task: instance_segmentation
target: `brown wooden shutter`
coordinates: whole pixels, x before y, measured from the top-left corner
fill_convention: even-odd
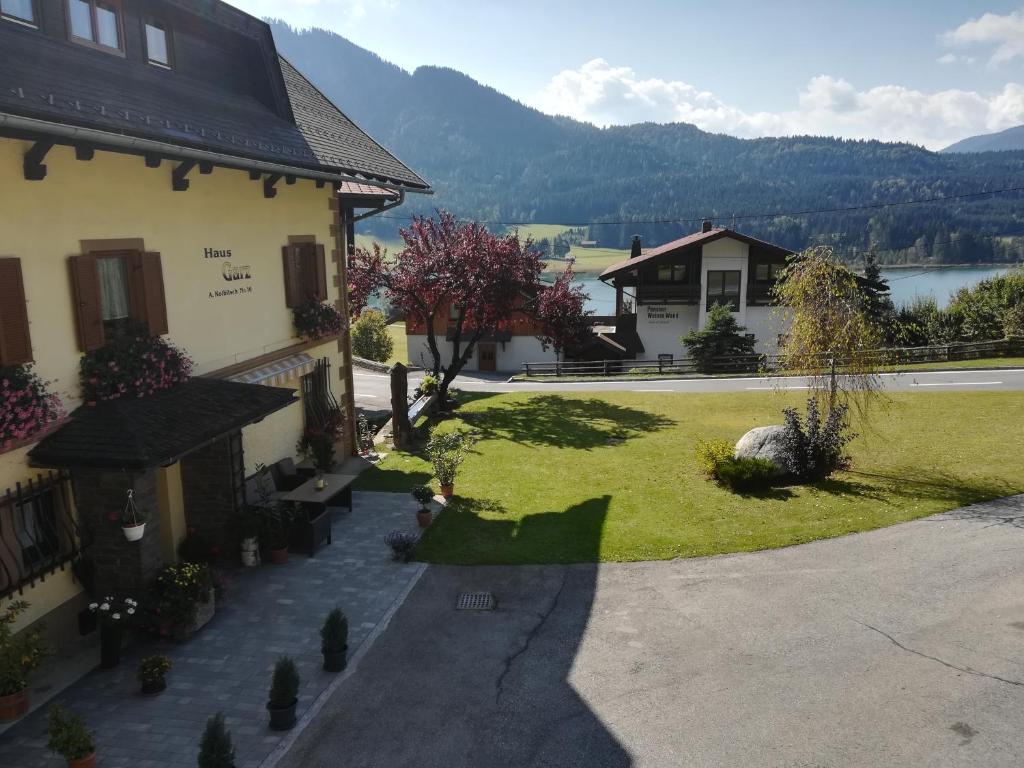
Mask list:
[[[282,249],[286,306],[292,308],[299,306],[303,302],[302,265],[301,249],[297,246],[284,246]]]
[[[313,254],[313,284],[311,293],[317,300],[322,301],[326,300],[328,295],[327,290],[326,265],[325,249],[322,244],[316,244],[310,249]]]
[[[157,336],[169,333],[161,258],[160,253],[156,252],[145,252],[140,255],[142,281],[146,315],[150,335]]]
[[[134,251],[124,255],[127,268],[127,276],[131,319],[135,322],[143,326],[148,326],[148,319],[145,287],[142,263],[142,252]]]
[[[87,255],[69,257],[69,262],[72,282],[74,309],[76,317],[80,350],[91,351],[104,345],[105,339],[102,317],[98,275],[95,256]]]
[[[29,329],[27,308],[20,259],[16,258],[0,258],[0,364],[11,365],[31,362],[33,358]]]

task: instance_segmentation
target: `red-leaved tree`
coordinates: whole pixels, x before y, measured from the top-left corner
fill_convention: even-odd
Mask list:
[[[583,322],[585,295],[562,280],[545,287],[540,278],[545,265],[529,239],[521,241],[516,233],[496,237],[480,223],[459,223],[450,212],[440,212],[437,218],[415,217],[411,226],[400,231],[405,248],[391,260],[376,244],[372,251],[357,248],[353,265],[349,269],[350,304],[354,311],[361,310],[372,295],[380,292],[410,320],[424,325],[428,349],[432,358],[431,373],[439,378],[439,393],[443,399],[450,385],[471,358],[478,341],[501,331],[509,331],[522,324],[544,328],[540,338],[564,351],[579,332],[576,326]],[[438,338],[439,334],[450,342],[450,347],[443,350]]]
[[[558,357],[574,354],[579,351],[592,335],[589,316],[592,313],[584,308],[588,297],[581,286],[572,282],[574,276],[570,265],[552,284],[541,290],[536,300],[535,315],[540,325],[541,332],[538,336],[545,347],[551,346]]]

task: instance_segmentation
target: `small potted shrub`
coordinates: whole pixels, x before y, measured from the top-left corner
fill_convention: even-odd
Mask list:
[[[183,641],[194,634],[214,617],[216,609],[216,598],[212,571],[208,565],[190,562],[183,562],[165,566],[150,583],[147,605],[151,610],[151,628],[162,638],[178,641]]]
[[[323,667],[325,671],[334,672],[340,672],[346,668],[347,658],[348,621],[345,615],[341,610],[336,608],[329,613],[320,631],[322,643]]]
[[[457,431],[443,432],[433,431],[426,447],[427,454],[441,487],[441,495],[446,499],[453,497],[455,478],[459,467],[465,459],[466,453],[473,443],[472,437],[466,433]]]
[[[22,600],[14,600],[9,603],[0,615],[0,723],[17,719],[27,712],[29,705],[28,673],[35,669],[48,652],[43,639],[43,629],[40,625],[13,635],[12,627],[17,617],[29,608],[29,603]]]
[[[295,726],[297,699],[300,681],[299,675],[293,660],[289,657],[283,656],[275,664],[268,702],[266,706],[270,714],[270,729],[279,731],[288,730]]]
[[[419,538],[414,534],[399,530],[394,530],[385,536],[384,541],[392,550],[393,559],[400,562],[409,562],[412,558]]]
[[[54,705],[49,709],[48,746],[50,750],[61,755],[66,759],[69,768],[93,768],[96,763],[95,743],[93,736],[80,716],[59,705]]]
[[[201,741],[198,762],[199,768],[234,768],[234,762],[235,752],[230,734],[225,726],[223,714],[219,712],[208,720]]]
[[[292,511],[286,504],[277,503],[261,508],[262,525],[261,530],[261,537],[269,559],[273,564],[282,564],[287,562],[289,554],[288,550],[290,534],[290,524],[292,520]]]
[[[138,667],[137,678],[141,685],[142,694],[151,696],[158,694],[166,689],[166,675],[173,665],[171,659],[165,655],[152,655],[142,659]]]
[[[417,486],[412,491],[412,495],[416,501],[420,504],[420,508],[417,512],[417,520],[420,527],[423,528],[427,527],[432,521],[432,513],[428,505],[433,499],[433,492],[431,488],[427,486]]]

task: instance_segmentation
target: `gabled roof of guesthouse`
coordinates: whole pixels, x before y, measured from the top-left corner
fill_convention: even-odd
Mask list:
[[[722,227],[715,227],[705,231],[700,231],[645,251],[638,257],[626,259],[608,267],[600,274],[599,279],[604,280],[621,273],[630,271],[661,256],[672,252],[702,245],[727,237],[781,256],[792,255],[792,251],[759,239]]]
[[[152,66],[134,56],[108,54],[70,41],[66,37],[7,23],[0,25],[0,134],[34,139],[43,136],[60,143],[170,158],[335,182],[352,181],[412,192],[431,192],[429,184],[357,126],[290,63],[278,54],[268,24],[217,0],[161,0],[160,13],[173,14],[182,38],[182,52],[172,71]],[[184,31],[190,40],[186,55]]]

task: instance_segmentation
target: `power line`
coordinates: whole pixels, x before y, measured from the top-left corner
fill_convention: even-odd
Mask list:
[[[757,219],[791,217],[820,214],[843,213],[865,210],[876,210],[947,201],[961,200],[1024,191],[1024,185],[952,195],[946,195],[902,201],[875,203],[849,206],[781,212],[749,213],[722,215],[707,215],[689,218],[666,219],[564,222],[547,223],[541,222],[486,220],[477,220],[481,223],[510,227],[538,225],[574,227],[697,223],[707,220],[731,221]],[[375,218],[382,219],[411,220],[416,214],[406,215],[380,215]]]

